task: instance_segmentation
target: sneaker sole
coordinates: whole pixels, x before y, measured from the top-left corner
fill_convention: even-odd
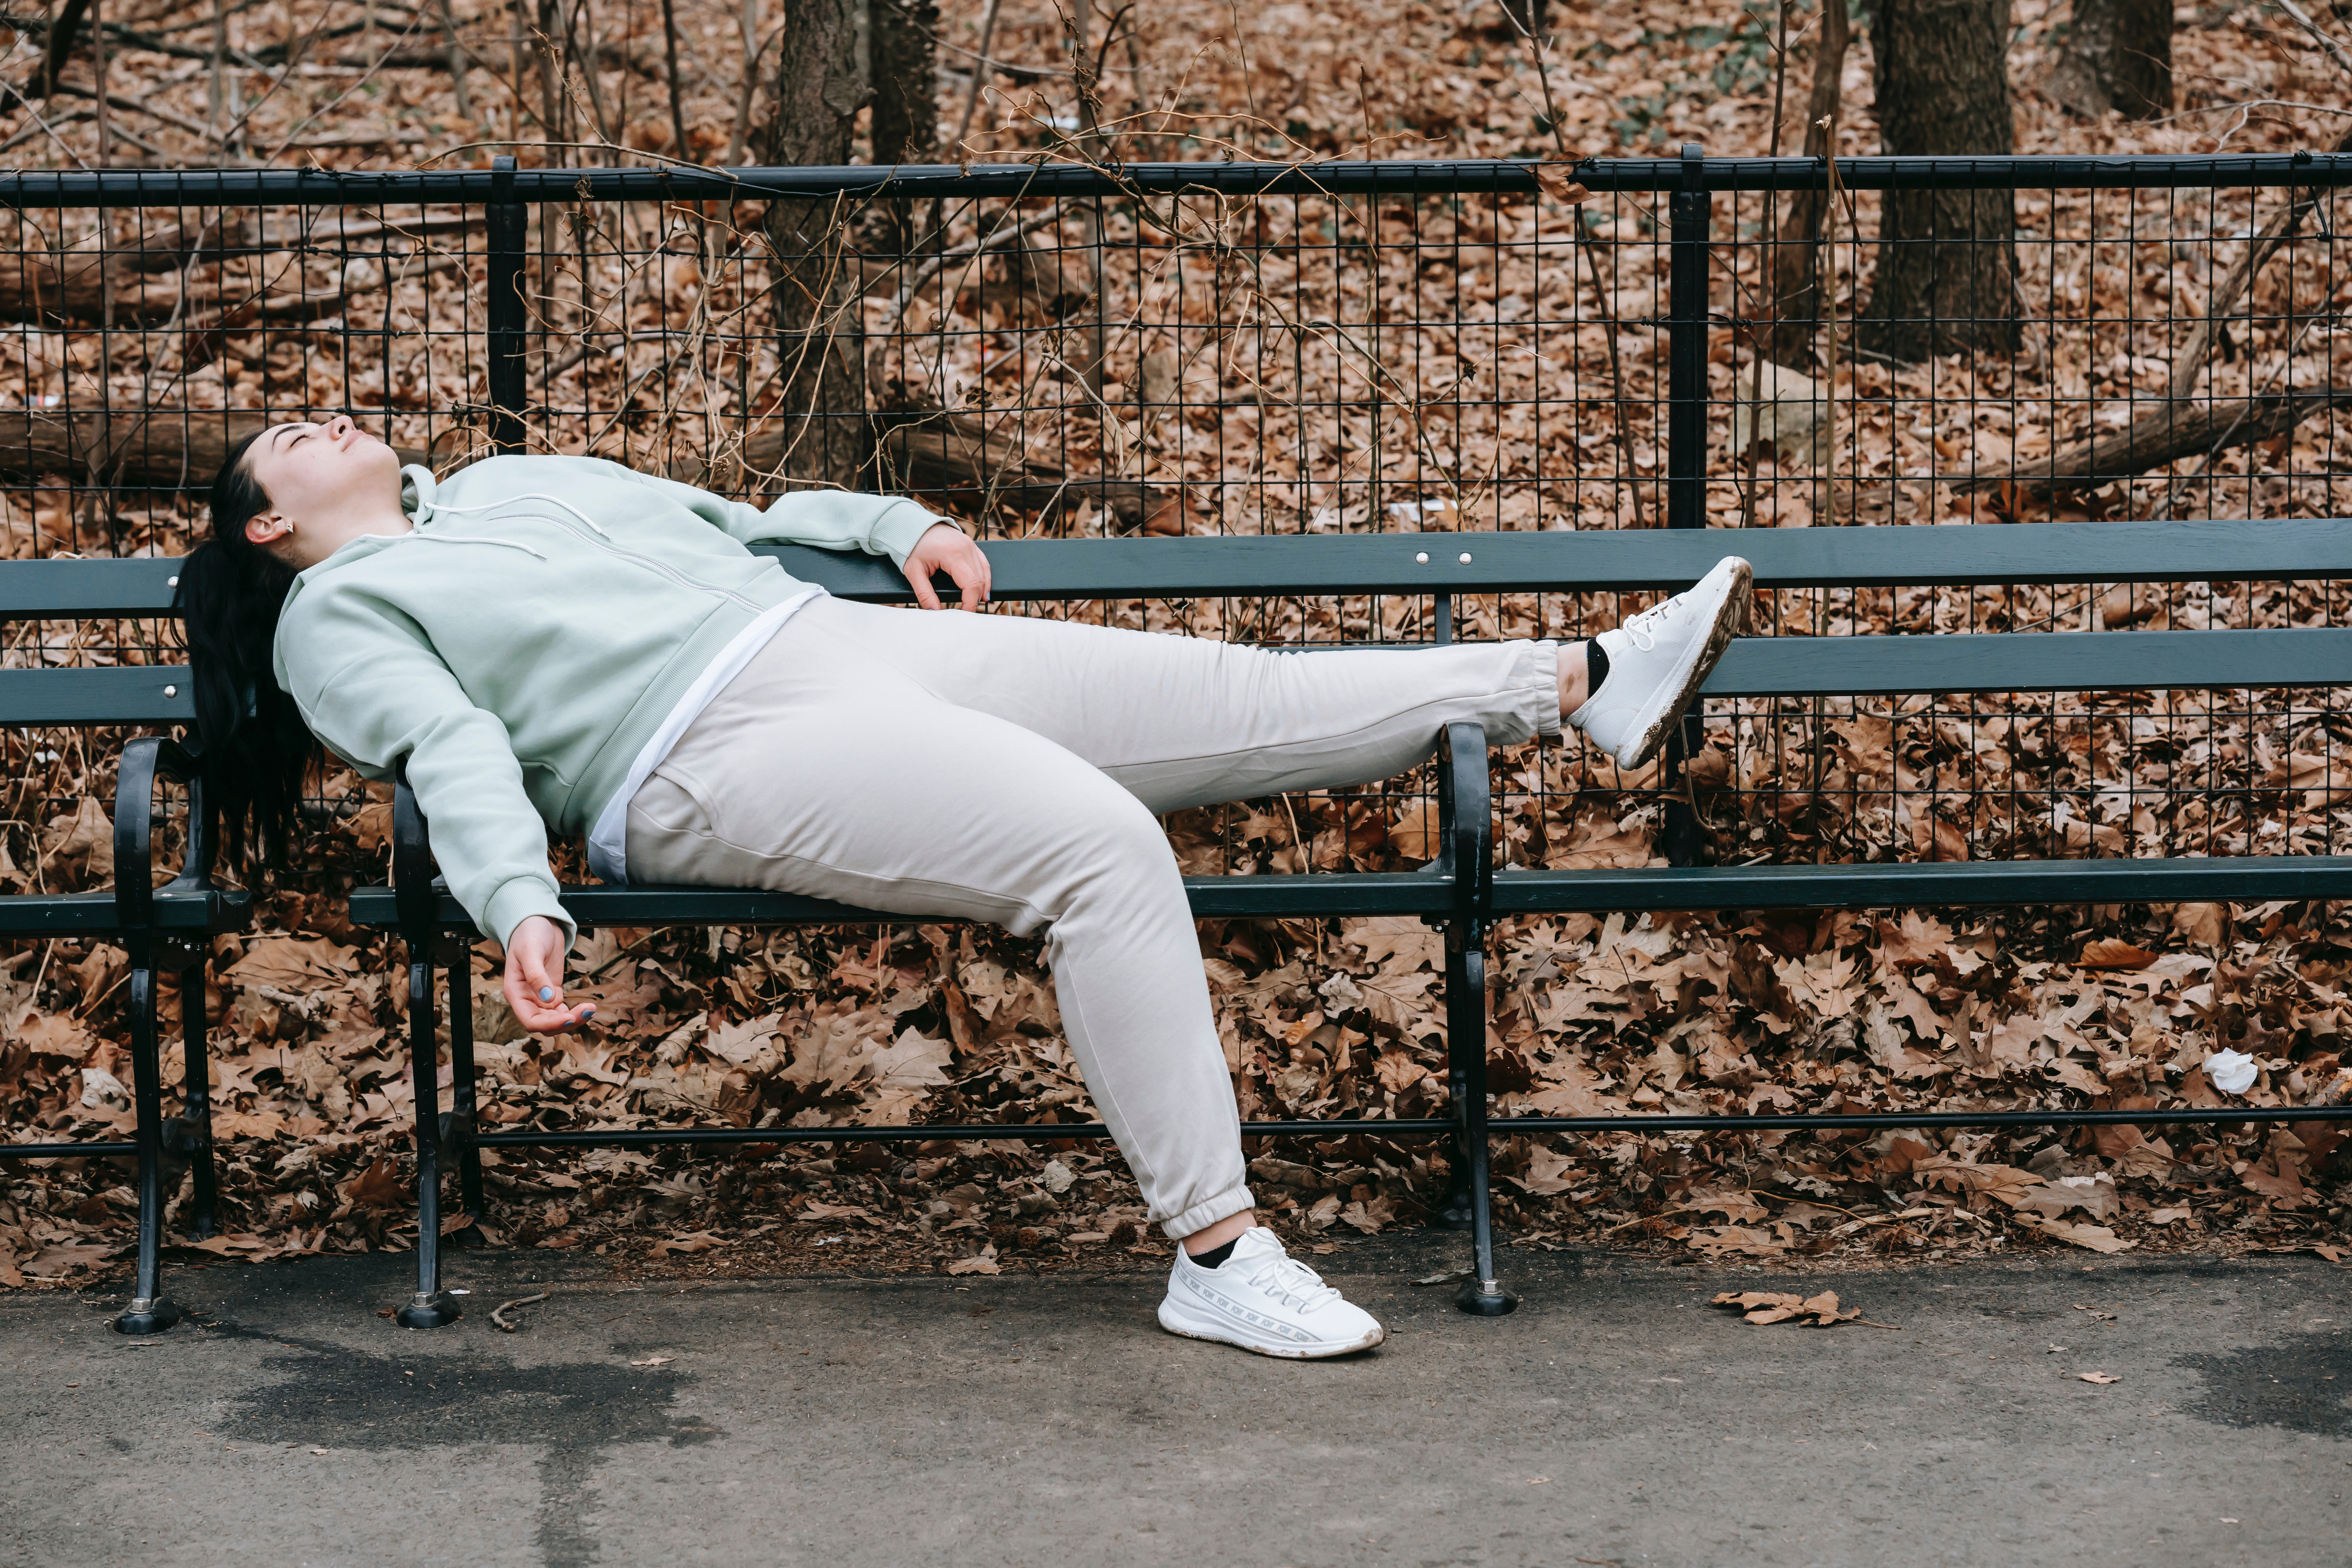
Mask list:
[[[1282,1359],[1325,1359],[1360,1352],[1382,1343],[1386,1331],[1376,1324],[1368,1335],[1349,1343],[1298,1347],[1276,1346],[1235,1337],[1235,1333],[1211,1321],[1192,1317],[1164,1300],[1157,1314],[1160,1327],[1171,1333],[1205,1342],[1224,1343],[1256,1353]]]
[[[1717,612],[1707,639],[1682,675],[1669,700],[1660,705],[1638,733],[1638,742],[1630,752],[1621,750],[1615,758],[1621,767],[1640,767],[1653,759],[1745,621],[1745,610],[1752,591],[1752,566],[1740,559],[1732,574],[1732,584]]]

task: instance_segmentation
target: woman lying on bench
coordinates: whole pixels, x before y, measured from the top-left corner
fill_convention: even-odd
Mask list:
[[[1384,1331],[1255,1224],[1234,1098],[1180,869],[1154,815],[1215,802],[1377,782],[1424,762],[1448,721],[1475,721],[1506,745],[1572,724],[1629,767],[1654,755],[1739,624],[1751,574],[1727,557],[1695,587],[1582,644],[1530,641],[1302,653],[1019,616],[907,613],[835,599],[744,547],[776,541],[888,555],[931,611],[935,571],[955,582],[967,612],[988,600],[990,563],[961,531],[904,498],[797,490],[763,510],[595,458],[499,456],[439,481],[345,419],[273,426],[232,451],[212,490],[212,535],[181,569],[202,744],[234,859],[281,864],[288,824],[320,742],[375,781],[403,757],[447,886],[483,932],[504,944],[506,1001],[531,1031],[574,1028],[594,1011],[564,1001],[563,960],[574,934],[548,862],[548,832],[586,835],[590,868],[604,880],[762,888],[923,918],[990,921],[1023,935],[1043,931],[1070,1047],[1156,1221],[1181,1244],[1159,1320],[1168,1330],[1286,1358],[1339,1355],[1379,1343]]]

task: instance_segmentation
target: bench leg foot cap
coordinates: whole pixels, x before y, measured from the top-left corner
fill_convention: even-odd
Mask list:
[[[117,1333],[132,1336],[144,1336],[165,1332],[184,1316],[181,1308],[163,1298],[135,1299],[128,1309],[114,1320],[111,1326]]]
[[[462,1310],[446,1292],[435,1292],[430,1294],[420,1294],[394,1312],[394,1321],[401,1327],[412,1329],[437,1328],[456,1322],[462,1316]]]
[[[1520,1301],[1519,1297],[1502,1289],[1497,1281],[1471,1279],[1465,1281],[1455,1296],[1455,1304],[1464,1311],[1482,1317],[1501,1317],[1515,1311]]]

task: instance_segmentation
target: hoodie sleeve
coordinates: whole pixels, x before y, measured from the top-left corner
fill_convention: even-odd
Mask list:
[[[656,491],[744,543],[795,543],[838,551],[856,548],[871,554],[886,555],[900,568],[918,541],[933,525],[946,521],[908,498],[830,490],[801,490],[785,494],[764,510],[676,480],[619,468],[636,482]]]
[[[376,777],[389,777],[398,758],[408,758],[407,776],[427,821],[429,844],[448,886],[482,933],[506,944],[516,927],[530,915],[544,915],[564,929],[567,951],[578,929],[558,899],[558,883],[549,863],[546,825],[527,794],[508,731],[499,717],[475,705],[415,622],[352,595],[331,595],[290,609],[279,633],[278,671],[314,734],[335,753]],[[331,651],[342,661],[331,668],[305,656],[306,647]]]

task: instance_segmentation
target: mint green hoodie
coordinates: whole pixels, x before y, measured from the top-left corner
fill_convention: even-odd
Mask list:
[[[785,542],[887,555],[898,565],[938,518],[907,499],[814,490],[793,492],[763,510],[597,458],[509,456],[485,459],[438,482],[421,466],[403,468],[402,503],[414,532],[361,537],[299,574],[285,600],[274,647],[273,673],[319,739],[368,780],[389,780],[400,757],[428,823],[430,844],[449,888],[484,934],[504,942],[524,918],[543,914],[574,933],[549,865],[547,833],[583,834],[625,782],[634,759],[698,676],[761,613],[807,589],[749,543]]]

